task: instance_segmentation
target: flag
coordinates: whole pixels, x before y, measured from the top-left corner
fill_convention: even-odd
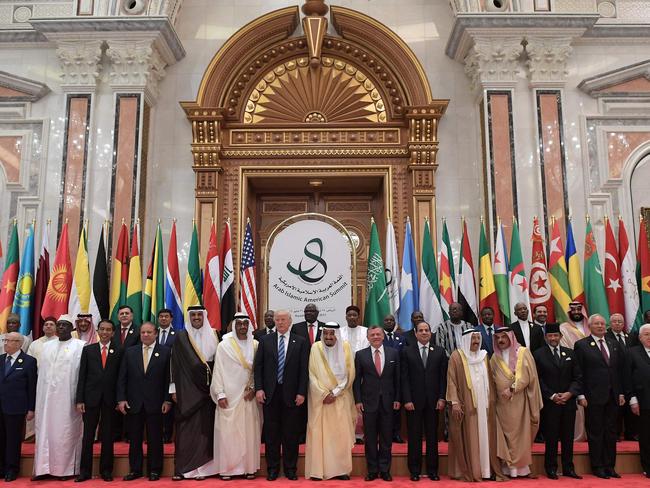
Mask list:
[[[447,319],[449,315],[449,306],[454,302],[455,280],[453,253],[450,242],[446,221],[443,218],[442,243],[440,257],[440,261],[439,272],[440,276],[439,280],[441,305],[443,312],[443,316]]]
[[[62,315],[67,313],[72,279],[72,272],[68,239],[68,224],[64,223],[61,233],[50,277],[42,310],[42,317],[52,316],[58,319]]]
[[[131,241],[131,249],[129,263],[126,299],[126,304],[133,310],[133,321],[134,325],[139,326],[142,320],[142,273],[141,262],[139,252],[138,225],[137,222],[133,229]]]
[[[385,277],[385,269],[382,257],[378,233],[374,219],[372,219],[371,224],[370,243],[369,248],[367,268],[366,295],[366,302],[364,312],[364,326],[383,324],[384,317],[390,313],[390,307],[388,293]],[[410,324],[410,316],[407,324]]]
[[[486,235],[484,223],[481,221],[481,230],[479,246],[479,312],[486,307],[490,307],[494,312],[494,323],[496,326],[503,325],[503,320],[499,311],[499,305],[496,287],[492,270],[492,265],[490,257],[490,247]]]
[[[32,308],[34,281],[34,229],[31,225],[28,230],[28,235],[24,245],[22,259],[20,263],[20,269],[13,302],[13,307],[12,312],[18,314],[20,318],[20,333],[26,336],[31,336],[32,332]]]
[[[546,253],[543,239],[541,235],[538,218],[536,216],[533,221],[533,231],[531,239],[532,243],[532,260],[529,285],[529,298],[532,313],[538,305],[544,305],[547,310],[547,322],[551,323],[555,322],[555,313],[552,294],[551,293],[551,285],[548,274],[547,268]],[[514,260],[514,252],[511,248],[511,261]],[[513,244],[514,242],[514,233],[513,235]],[[520,253],[522,248],[519,248]]]
[[[641,218],[639,232],[637,267],[637,274],[640,292],[640,303],[642,312],[645,313],[645,311],[650,310],[650,252],[645,219]],[[638,330],[641,324],[637,328],[635,324],[635,330]]]
[[[625,309],[623,291],[623,287],[621,281],[621,269],[619,255],[612,227],[609,219],[605,216],[605,243],[604,278],[605,288],[610,314],[619,313],[625,317]]]
[[[167,261],[165,288],[165,307],[172,311],[172,327],[176,330],[182,330],[184,327],[184,321],[180,289],[180,278],[177,249],[177,243],[176,222],[174,221],[172,227],[169,243]]]
[[[508,262],[507,249],[503,232],[503,226],[499,221],[495,249],[492,266],[495,286],[497,293],[499,308],[504,319],[504,324],[509,325],[511,315],[510,311],[511,305],[509,299],[509,266]]]
[[[8,247],[2,281],[2,288],[0,292],[0,333],[6,333],[6,320],[13,307],[14,297],[18,280],[19,272],[19,246],[16,220],[14,222]]]
[[[39,339],[42,335],[42,329],[43,319],[41,312],[45,298],[50,276],[49,247],[49,225],[47,225],[43,231],[42,238],[42,243],[39,258],[38,269],[34,288],[32,334],[33,339]]]
[[[143,303],[143,321],[149,321],[157,325],[157,320],[158,312],[165,307],[164,298],[165,300],[165,268],[164,266],[162,236],[160,224],[158,224],[150,262],[147,272],[147,276],[145,286],[145,291]]]
[[[636,275],[636,268],[635,259],[633,251],[630,247],[624,221],[619,216],[619,223],[618,232],[620,269],[622,282],[624,302],[626,328],[630,331],[634,328],[638,329],[642,323],[642,310],[640,309],[639,292]]]
[[[575,240],[573,234],[571,221],[569,220],[567,229],[566,260],[568,279],[571,295],[571,301],[579,302],[583,304],[583,314],[591,313],[586,305],[585,296],[580,268],[579,259],[576,249]]]
[[[93,282],[92,289],[94,298],[100,317],[104,319],[109,317],[110,310],[109,285],[107,261],[104,231],[104,226],[102,226],[98,244],[98,248],[93,276]]]
[[[440,302],[440,295],[436,262],[428,220],[425,221],[424,233],[422,242],[421,265],[419,296],[419,301],[424,320],[430,324],[431,330],[435,333],[444,320],[443,311]]]
[[[221,318],[222,330],[226,330],[229,323],[233,320],[235,312],[234,268],[232,256],[230,228],[230,222],[228,219],[224,228],[220,253],[221,259]]]
[[[386,269],[385,274],[386,285],[388,290],[389,303],[390,307],[390,313],[394,315],[398,312],[400,304],[399,273],[399,265],[394,227],[390,219],[387,219],[386,234],[386,256],[385,265]]]
[[[240,308],[244,309],[250,320],[253,330],[257,329],[256,315],[257,309],[256,276],[255,278],[255,256],[250,221],[247,221],[242,250],[240,269]]]
[[[458,283],[458,301],[463,307],[465,321],[472,324],[477,324],[478,318],[477,310],[475,277],[474,268],[467,228],[464,218],[462,224],[463,230],[459,260]]]
[[[407,218],[405,229],[405,235],[402,262],[402,268],[400,280],[400,307],[398,313],[398,322],[403,331],[412,329],[411,316],[412,312],[419,310],[419,306],[418,302],[419,296],[417,270],[414,243],[412,237],[410,220]]]
[[[91,288],[90,269],[87,248],[87,243],[86,228],[83,226],[80,236],[70,296],[68,304],[69,314],[75,317],[80,313],[93,315],[93,324],[97,327],[101,318]]]
[[[554,303],[555,317],[558,322],[566,322],[568,318],[569,303],[571,302],[571,297],[564,251],[559,228],[557,221],[553,218],[553,224],[549,254],[549,266],[551,287]]]
[[[199,251],[198,234],[195,222],[193,226],[188,263],[188,269],[186,277],[183,299],[183,311],[187,312],[188,307],[201,305],[202,289],[202,279],[201,275]]]
[[[205,278],[203,292],[203,302],[207,312],[208,321],[211,327],[221,331],[221,309],[220,305],[221,293],[221,271],[219,251],[217,246],[216,225],[212,223],[206,260],[205,273]]]
[[[128,235],[128,231],[126,225],[122,223],[112,266],[110,300],[111,313],[110,317],[114,324],[119,324],[118,313],[119,307],[126,304],[127,294],[127,288],[129,269],[128,258],[129,260]]]
[[[608,305],[607,296],[603,281],[603,272],[601,266],[590,220],[587,220],[584,253],[584,288],[586,304],[590,314],[599,313],[608,323],[610,314]]]
[[[509,269],[509,295],[510,313],[511,321],[516,321],[515,317],[514,308],[517,303],[524,303],[530,312],[529,287],[526,275],[520,241],[518,225],[517,221],[513,219],[513,226],[511,239]]]

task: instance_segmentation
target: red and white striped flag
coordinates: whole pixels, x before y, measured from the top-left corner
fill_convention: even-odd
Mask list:
[[[244,239],[242,248],[240,286],[240,309],[243,309],[248,315],[254,330],[257,329],[256,319],[257,303],[255,276],[255,256],[250,221],[247,221]]]
[[[214,223],[212,223],[205,269],[205,280],[203,290],[203,304],[206,309],[209,323],[212,328],[217,329],[221,329],[221,310],[220,306],[221,286],[221,270],[219,252],[217,244],[216,227]]]

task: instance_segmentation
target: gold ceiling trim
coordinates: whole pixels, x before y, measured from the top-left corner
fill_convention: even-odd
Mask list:
[[[378,89],[365,73],[346,61],[331,57],[322,57],[317,69],[311,68],[309,57],[298,57],[283,63],[266,73],[251,92],[246,103],[244,117],[244,124],[273,123],[339,123],[360,122],[383,123],[387,121],[386,106]]]

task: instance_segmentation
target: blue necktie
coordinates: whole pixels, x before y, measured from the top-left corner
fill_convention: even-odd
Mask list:
[[[12,364],[12,358],[11,356],[7,356],[6,362],[5,365],[5,374],[6,376],[9,372],[11,368]]]
[[[284,335],[279,335],[278,352],[278,367],[277,380],[279,384],[283,384],[283,377],[285,361],[285,352]]]

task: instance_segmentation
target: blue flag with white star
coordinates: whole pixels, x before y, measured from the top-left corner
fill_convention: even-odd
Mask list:
[[[408,330],[412,329],[411,316],[412,312],[419,310],[419,293],[416,257],[414,244],[412,236],[410,220],[407,220],[405,234],[402,263],[402,268],[400,282],[400,307],[398,313],[398,323],[403,330]]]

